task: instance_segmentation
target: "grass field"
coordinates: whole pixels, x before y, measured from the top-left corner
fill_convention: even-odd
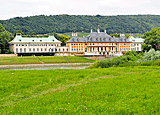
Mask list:
[[[0,114],[16,114],[14,115],[23,114],[110,114],[115,114],[119,115],[130,114],[160,114],[160,89],[159,91],[160,83],[160,67],[151,66],[147,67],[121,67],[113,68],[95,69],[73,70],[29,70],[27,71],[23,70],[17,71],[13,70],[3,71],[0,72],[0,80],[1,78],[0,87]]]
[[[59,63],[68,63],[68,61],[71,63],[91,63],[96,61],[88,59],[82,57],[72,56],[64,56],[68,59],[67,61],[64,57],[58,56],[39,56],[33,57],[29,56],[25,56],[23,57],[0,57],[0,65],[11,65],[16,64],[14,65],[19,64],[38,64],[45,63],[43,64]]]

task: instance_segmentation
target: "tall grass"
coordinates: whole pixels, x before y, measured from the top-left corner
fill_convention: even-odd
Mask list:
[[[101,69],[70,70],[35,70],[23,71],[25,70],[17,71],[1,71],[0,76],[1,81],[0,84],[0,114],[64,114],[122,114],[120,115],[129,114],[160,114],[160,101],[160,89],[159,91],[160,84],[160,76],[159,78],[160,70],[159,72],[160,67],[154,67],[150,66],[148,67],[128,67]]]

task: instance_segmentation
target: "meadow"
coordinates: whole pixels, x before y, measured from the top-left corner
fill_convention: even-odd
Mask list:
[[[25,56],[23,57],[0,57],[0,65],[11,65],[16,64],[14,65],[19,64],[43,64],[41,63],[45,64],[58,63],[91,63],[96,61],[88,59],[82,57],[72,56],[63,56],[65,57],[59,56],[38,56],[34,57],[30,56]]]
[[[23,114],[86,114],[116,114],[120,115],[129,114],[160,114],[160,89],[159,91],[160,83],[160,66],[137,66],[135,67],[122,67],[100,68],[95,69],[69,70],[27,70],[29,71],[21,70],[10,70],[6,71],[1,70],[0,75],[1,82],[0,83],[0,114],[16,114],[14,115]]]

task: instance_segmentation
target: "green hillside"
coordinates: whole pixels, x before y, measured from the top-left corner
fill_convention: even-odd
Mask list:
[[[12,114],[16,115],[27,114],[73,114],[109,114],[124,115],[135,114],[142,115],[140,114],[150,115],[154,114],[156,115],[160,114],[160,89],[159,91],[160,83],[160,75],[159,66],[150,66],[146,67],[128,67],[101,69],[67,70],[16,70],[0,71],[0,78],[1,79],[0,86],[0,114]]]
[[[54,33],[52,32],[59,33],[78,32],[85,32],[89,33],[92,26],[94,32],[95,31],[96,31],[98,27],[99,24],[101,31],[107,30],[107,33],[111,34],[116,33],[143,33],[152,29],[150,28],[160,27],[160,15],[128,15],[108,16],[104,16],[96,15],[98,16],[78,15],[52,15],[48,16],[42,15],[38,15],[40,16],[23,17],[25,18],[19,17],[14,18],[7,20],[0,20],[0,21],[6,30],[14,34],[15,30],[21,30],[26,34],[31,34],[32,32],[36,32],[38,34]]]

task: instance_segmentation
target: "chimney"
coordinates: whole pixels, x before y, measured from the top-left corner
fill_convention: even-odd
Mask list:
[[[97,30],[98,33],[100,33],[99,27]]]
[[[99,26],[98,24],[98,27],[97,32],[100,33]]]

